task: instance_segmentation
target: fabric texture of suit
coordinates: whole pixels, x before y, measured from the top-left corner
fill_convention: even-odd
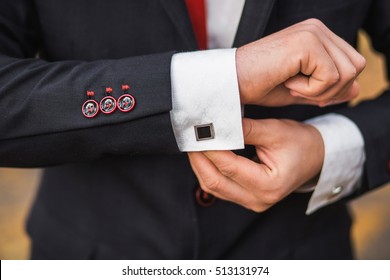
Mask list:
[[[11,167],[47,167],[29,219],[27,228],[32,240],[32,258],[82,259],[86,258],[107,259],[153,258],[158,259],[226,258],[263,259],[339,259],[352,257],[349,235],[351,220],[344,200],[328,206],[309,216],[304,213],[311,194],[292,194],[263,214],[254,213],[234,204],[219,200],[212,206],[205,208],[196,203],[194,193],[198,185],[185,154],[179,153],[168,114],[171,109],[170,60],[175,52],[196,50],[196,43],[184,2],[180,0],[73,0],[61,1],[39,0],[0,0],[0,138],[0,165]],[[375,47],[390,58],[390,2],[386,0],[247,0],[234,44],[238,47],[310,17],[319,18],[334,32],[354,45],[358,29],[364,27],[371,36]],[[246,116],[253,118],[287,118],[302,120],[330,112],[336,112],[347,116],[357,124],[364,137],[367,157],[362,187],[354,196],[360,195],[389,181],[390,175],[387,167],[390,155],[390,94],[387,90],[377,100],[365,102],[352,109],[342,105],[324,108],[305,106],[292,106],[281,108],[245,107]],[[81,114],[81,106],[86,99],[85,90],[95,90],[97,101],[103,97],[102,86],[112,86],[115,98],[119,97],[121,84],[129,84],[137,103],[135,109],[128,113],[117,112],[88,119]],[[253,152],[248,148],[246,154]]]

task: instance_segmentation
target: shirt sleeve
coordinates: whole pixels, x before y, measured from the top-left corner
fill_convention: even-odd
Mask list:
[[[323,116],[318,117],[305,121],[309,124],[317,128],[323,138],[325,149],[325,156],[322,170],[317,183],[314,187],[314,191],[308,205],[306,214],[310,214],[322,207],[339,200],[353,193],[359,186],[363,170],[363,165],[365,161],[364,142],[362,135],[356,124],[346,117],[336,114],[328,114]]]
[[[219,49],[175,54],[172,59],[171,68],[172,99],[171,122],[178,146],[181,152],[211,150],[227,150],[244,149],[242,126],[241,109],[235,59],[236,49]]]

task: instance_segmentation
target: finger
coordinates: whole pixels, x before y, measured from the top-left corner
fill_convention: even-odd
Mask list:
[[[357,97],[359,93],[359,89],[358,82],[353,79],[344,79],[344,80],[335,85],[328,90],[320,94],[313,97],[308,96],[299,92],[292,90],[290,92],[293,97],[298,99],[299,98],[306,99],[306,102],[302,102],[301,104],[309,104],[323,106],[324,104],[328,104],[332,103],[333,104],[346,102],[351,100]]]
[[[344,40],[336,34],[331,31],[327,26],[320,21],[315,19],[311,19],[307,22],[316,26],[324,32],[328,37],[331,40],[346,54],[354,65],[357,71],[357,73],[361,73],[365,67],[366,63],[366,61],[364,57],[355,50],[357,49],[354,48]]]
[[[358,75],[365,69],[366,63],[366,59],[350,45],[341,38],[335,34],[334,33],[332,37],[331,38],[332,41],[339,46],[340,49],[344,51],[344,53],[348,56],[350,60],[353,64],[354,65]]]
[[[355,80],[351,80],[341,88],[334,94],[333,91],[336,90],[336,85],[335,88],[332,88],[332,91],[329,91],[323,94],[323,98],[321,98],[321,102],[320,100],[318,104],[321,108],[325,105],[340,103],[342,102],[349,101],[346,97],[349,96],[349,91]]]
[[[357,70],[357,73],[361,73],[364,69],[366,65],[366,59],[352,46],[336,34],[331,31],[324,23],[317,19],[313,18],[304,21],[291,26],[281,31],[287,31],[294,32],[301,29],[305,26],[314,26],[319,29],[320,32],[316,32],[316,30],[310,29],[317,34],[323,33],[347,55],[351,61],[355,66]]]
[[[273,146],[275,142],[275,135],[281,132],[280,120],[276,119],[264,119],[256,120],[248,118],[243,118],[242,121],[243,132],[244,140],[245,144],[252,145],[266,149]]]
[[[207,192],[219,198],[241,204],[241,205],[245,204],[246,198],[250,195],[244,189],[231,179],[224,176],[222,174],[216,167],[203,153],[199,152],[192,152],[188,153],[191,165],[198,179],[202,189]]]
[[[339,100],[345,100],[343,95],[346,91],[346,85],[351,85],[350,81],[354,80],[364,67],[365,61],[363,57],[352,47],[338,36],[333,33],[323,24],[317,20],[309,20],[304,22],[310,27],[309,29],[321,42],[324,48],[334,63],[338,71],[339,79],[334,85],[328,83],[328,88],[324,88],[323,92],[317,89],[313,89],[310,84],[312,77],[314,83],[319,78],[314,76],[316,72],[320,73],[316,68],[310,77],[302,75],[297,75],[286,82],[286,86],[293,90],[291,95],[304,97],[321,102],[321,104],[327,103],[333,98],[335,103]],[[305,63],[302,63],[302,73],[307,75],[311,73],[305,72]],[[319,58],[310,56],[310,59],[321,62],[322,57]],[[306,65],[307,70],[310,71],[310,63]]]
[[[254,192],[261,194],[263,188],[266,189],[269,184],[269,179],[272,175],[272,170],[267,166],[263,164],[259,164],[253,161],[241,156],[239,156],[230,151],[208,151],[203,154],[212,162],[222,175],[234,181],[242,187],[250,192]]]
[[[269,92],[266,96],[262,98],[262,105],[272,107],[277,106],[277,107],[289,105],[293,104],[310,105],[318,105],[318,102],[313,100],[308,99],[304,97],[296,96],[291,95],[291,90],[286,88],[283,83],[281,84],[276,87]]]
[[[333,98],[337,98],[342,89],[349,83],[355,79],[356,79],[357,71],[355,67],[347,55],[327,37],[322,34],[319,35],[323,43],[325,49],[336,66],[338,76],[337,78],[336,72],[334,77],[329,77],[335,80],[329,80],[328,83],[324,82],[324,77],[321,77],[322,73],[320,68],[316,68],[312,74],[308,77],[303,75],[298,75],[289,79],[285,84],[289,88],[302,97],[306,97],[312,100],[316,100],[320,102],[328,102]],[[323,59],[327,59],[327,57],[323,58],[321,57],[313,58],[315,64],[321,65]],[[318,81],[322,81],[319,85]],[[306,74],[309,72],[302,72]]]
[[[334,98],[327,102],[320,102],[318,105],[321,107],[343,103],[352,100],[358,96],[360,91],[360,87],[358,81],[355,80],[348,84],[343,91],[342,95],[341,95],[336,98]]]
[[[334,61],[340,75],[339,80],[335,85],[321,95],[318,100],[322,103],[331,101],[334,102],[338,102],[338,100],[345,100],[345,97],[348,96],[348,92],[356,78],[359,73],[351,59],[351,49],[354,53],[359,54],[352,48],[346,49],[347,44],[345,42],[342,44],[342,48],[340,48],[340,44],[335,43],[331,38],[335,36],[325,25],[321,24],[322,28],[325,30],[323,38],[322,39],[324,43],[325,48],[328,52]],[[326,36],[325,31],[326,32],[330,35]]]
[[[244,139],[245,144],[252,145],[256,145],[260,146],[272,141],[272,139],[268,133],[267,132],[267,122],[262,120],[255,120],[247,118],[243,118],[242,120],[242,124]]]
[[[317,105],[321,107],[323,107],[331,105],[338,104],[350,101],[359,96],[360,90],[359,82],[356,80],[351,80],[345,85],[340,89],[336,89],[337,93],[335,94],[331,92],[323,93],[323,96],[319,99],[324,101],[317,101],[311,99],[313,98],[307,98],[307,103],[302,102],[301,104],[306,104]],[[295,96],[293,97],[298,99],[301,94],[300,93],[291,91],[291,94]]]
[[[301,67],[300,71],[301,73],[290,78],[283,84],[290,90],[299,94],[298,96],[314,100],[318,100],[318,96],[336,84],[340,78],[339,72],[334,60],[321,44],[318,41],[312,44],[318,45],[316,47],[308,49],[305,56],[301,61]]]
[[[232,156],[228,153],[212,152],[205,152],[205,154],[213,163],[221,173],[231,179],[240,186],[243,191],[238,195],[233,198],[229,196],[226,196],[228,200],[233,201],[257,212],[261,212],[267,209],[282,199],[286,195],[281,195],[281,191],[278,187],[276,182],[277,180],[276,176],[279,172],[275,169],[270,168],[264,164],[259,164],[246,158],[239,156]],[[258,152],[259,156],[265,159],[264,154]]]
[[[273,157],[274,150],[280,148],[280,142],[283,137],[289,137],[286,133],[285,128],[282,124],[280,120],[273,119],[269,119],[255,120],[247,118],[243,118],[242,123],[244,138],[244,142],[247,144],[256,146],[256,152],[259,159],[261,163],[259,168],[261,167],[268,175],[268,177],[272,177],[274,172],[276,172],[278,166]],[[263,185],[268,185],[271,183],[263,181]],[[275,139],[275,135],[279,135],[277,139]],[[266,180],[266,177],[263,177],[263,180]]]
[[[222,175],[213,163],[205,157],[205,155],[201,153],[189,153],[190,162],[201,184],[202,189],[211,194],[221,199],[233,202],[251,210],[258,212],[264,211],[274,205],[261,199],[255,191],[255,190],[248,191],[234,181]]]

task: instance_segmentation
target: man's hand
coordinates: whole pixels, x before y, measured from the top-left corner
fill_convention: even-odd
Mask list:
[[[238,80],[241,99],[242,104],[254,104],[268,106],[279,106],[299,103],[304,104],[313,104],[323,106],[347,101],[356,97],[360,91],[356,79],[365,66],[365,59],[351,46],[328,29],[323,23],[315,19],[309,19],[237,49],[236,59]]]
[[[324,145],[320,133],[313,127],[309,125],[290,120],[283,120],[271,119],[261,120],[243,119],[244,136],[246,144],[255,145],[259,163],[237,155],[230,151],[223,151],[195,152],[188,153],[191,164],[203,190],[218,197],[241,205],[256,212],[264,211],[310,180],[318,175],[322,167],[324,156]]]

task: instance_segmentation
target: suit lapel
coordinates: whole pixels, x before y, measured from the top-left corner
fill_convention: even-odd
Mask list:
[[[261,37],[264,32],[266,26],[273,7],[276,0],[246,0],[245,3],[241,18],[233,45],[234,47],[238,47],[253,41]]]
[[[165,9],[168,15],[177,29],[180,35],[183,39],[185,43],[189,50],[197,50],[197,44],[195,36],[192,27],[187,10],[186,5],[184,0],[159,0]]]

